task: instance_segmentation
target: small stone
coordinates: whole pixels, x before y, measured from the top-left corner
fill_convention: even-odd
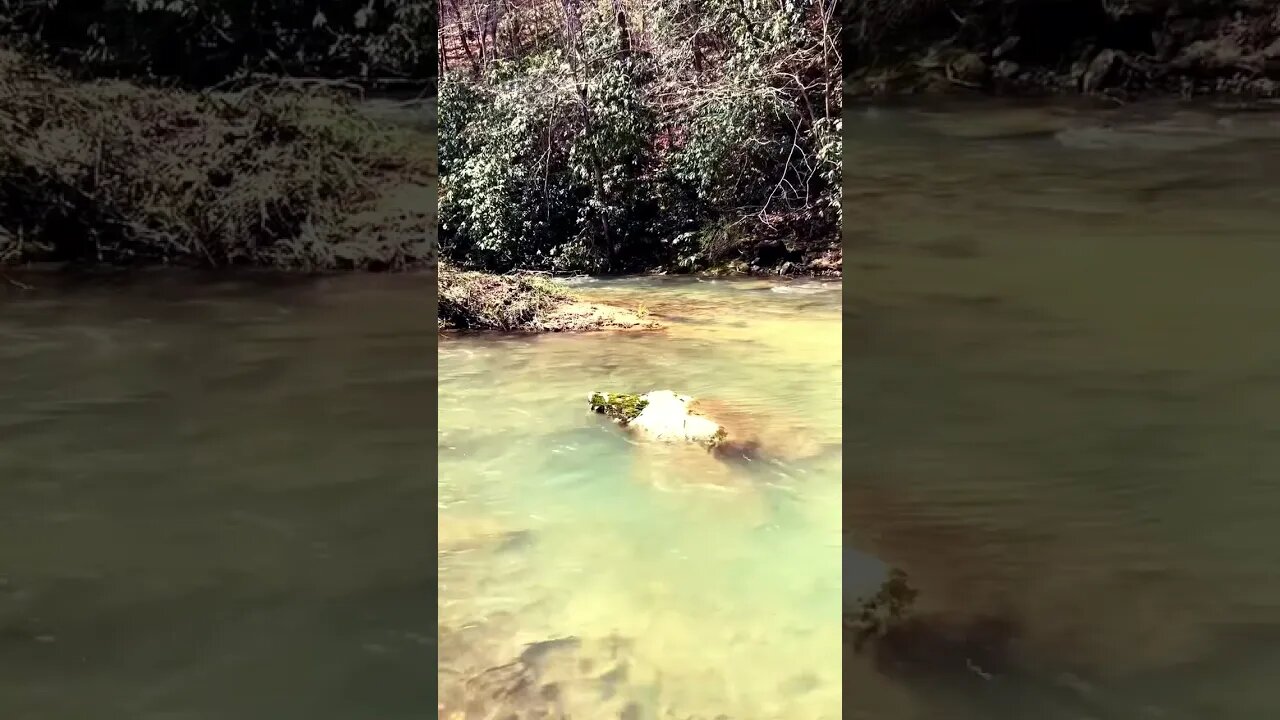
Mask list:
[[[994,75],[1003,80],[1009,80],[1016,77],[1020,69],[1019,63],[1006,60],[998,63],[994,70]]]
[[[1264,98],[1272,98],[1280,96],[1280,81],[1275,80],[1268,78],[1262,78],[1252,82],[1249,86],[1249,93],[1257,97]]]
[[[965,53],[954,59],[948,66],[952,79],[966,83],[977,84],[984,79],[987,72],[987,64],[977,53]]]
[[[1069,79],[1078,87],[1082,82],[1083,78],[1089,67],[1089,63],[1082,58],[1073,63],[1068,74]]]
[[[1016,47],[1020,40],[1020,36],[1011,36],[1004,41],[993,51],[992,56],[993,58],[997,59],[1001,58],[1010,52]]]
[[[1211,40],[1200,40],[1187,45],[1170,63],[1170,67],[1179,71],[1219,72],[1231,69],[1240,64],[1248,64],[1248,59],[1237,42],[1230,38],[1216,38]]]
[[[1081,91],[1086,94],[1092,94],[1104,89],[1113,76],[1115,70],[1121,62],[1122,55],[1118,52],[1110,49],[1104,49],[1090,62],[1081,80]]]

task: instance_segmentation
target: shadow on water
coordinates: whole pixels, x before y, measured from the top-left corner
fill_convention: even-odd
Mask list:
[[[846,119],[846,248],[854,290],[845,300],[847,399],[858,408],[845,425],[845,541],[906,572],[897,596],[913,595],[892,621],[860,641],[856,628],[847,637],[846,713],[865,718],[1216,718],[1243,720],[1280,714],[1280,694],[1269,679],[1280,672],[1280,548],[1273,520],[1280,511],[1274,476],[1280,469],[1276,322],[1280,309],[1271,274],[1280,261],[1274,233],[1280,210],[1266,167],[1280,161],[1280,116],[1235,116],[1201,108],[1095,110],[1012,106],[992,109],[900,108],[856,111]]]

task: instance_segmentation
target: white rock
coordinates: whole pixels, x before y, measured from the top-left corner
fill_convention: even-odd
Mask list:
[[[693,398],[667,390],[653,391],[644,396],[648,403],[642,412],[627,425],[637,433],[648,439],[663,442],[688,442],[706,445],[712,445],[724,436],[724,429],[711,419],[693,413]]]

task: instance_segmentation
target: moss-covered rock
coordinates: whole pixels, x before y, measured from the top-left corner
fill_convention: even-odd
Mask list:
[[[625,426],[639,416],[648,405],[648,401],[643,395],[633,394],[593,392],[589,397],[589,401],[592,411],[605,415]]]
[[[593,392],[588,399],[593,411],[606,415],[644,438],[661,442],[685,442],[700,445],[712,449],[722,444],[728,436],[727,431],[715,421],[698,413],[693,398],[666,389],[640,395],[632,394]]]
[[[659,324],[632,311],[610,305],[583,301],[562,284],[542,275],[530,273],[500,275],[459,269],[443,262],[437,270],[438,326],[439,330],[486,330],[510,332],[583,332],[588,331],[657,329]]]

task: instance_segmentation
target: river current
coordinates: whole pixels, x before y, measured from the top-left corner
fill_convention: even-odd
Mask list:
[[[848,544],[905,570],[918,591],[915,627],[879,647],[845,659],[847,718],[1199,719],[1244,720],[1280,715],[1280,530],[1280,442],[1279,241],[1280,114],[1164,104],[1112,109],[986,105],[852,108],[846,112],[844,525]]]
[[[588,281],[577,288],[588,297],[644,309],[667,326],[664,331],[543,336],[454,335],[440,342],[440,686],[445,718],[471,707],[475,718],[504,707],[534,718],[534,706],[556,707],[577,717],[671,718],[840,718],[840,701],[840,353],[841,286],[838,282],[660,279]],[[629,441],[619,428],[588,410],[589,391],[641,392],[668,389],[721,403],[804,446],[800,455],[735,466]],[[531,694],[518,692],[509,664],[532,646]]]

